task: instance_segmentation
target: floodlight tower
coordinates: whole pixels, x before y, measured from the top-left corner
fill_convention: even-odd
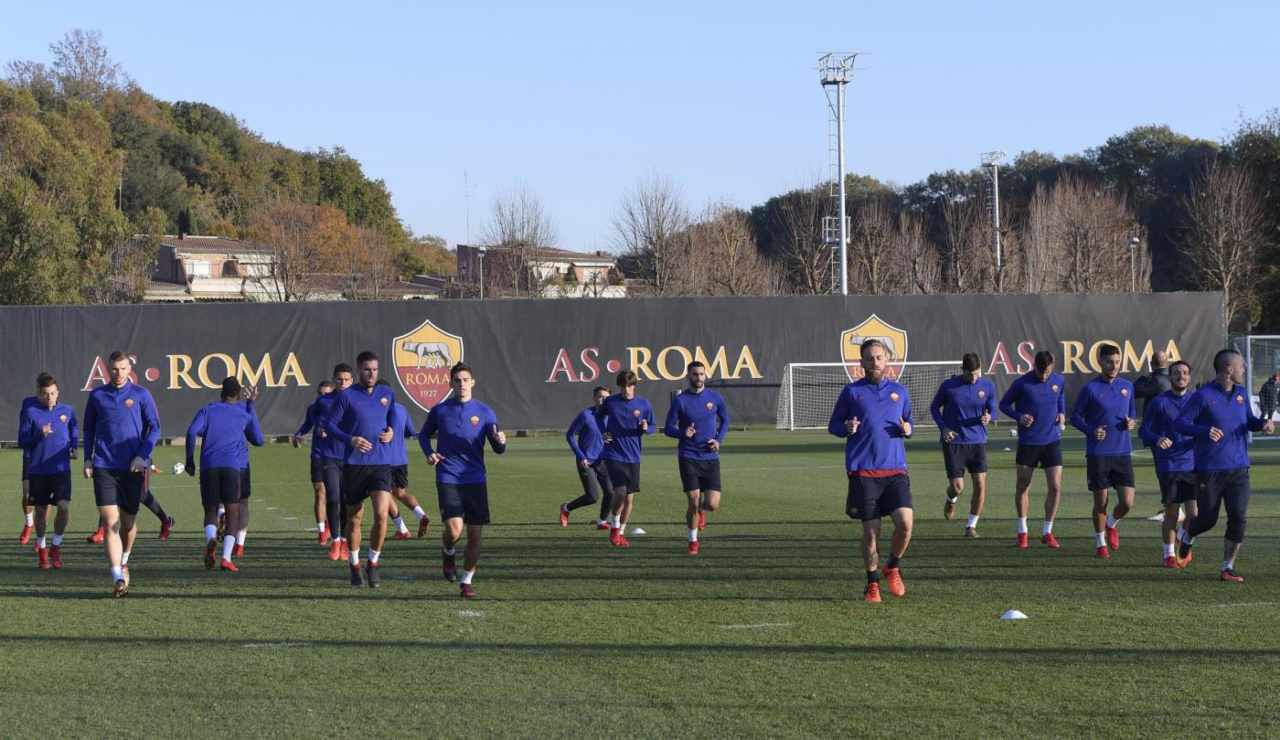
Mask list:
[[[1000,231],[999,190],[998,170],[1000,165],[1004,163],[1007,155],[1002,151],[997,150],[981,154],[981,162],[984,167],[989,167],[992,186],[991,211],[992,217],[993,248],[995,257],[996,269],[997,292],[999,292],[1003,267],[1002,251]]]
[[[845,87],[852,76],[856,53],[831,52],[822,55],[817,63],[821,82],[830,112],[828,141],[830,164],[833,170],[833,180],[830,187],[832,197],[837,199],[838,222],[834,217],[824,217],[824,241],[833,247],[831,254],[835,254],[834,245],[838,242],[840,265],[839,277],[841,294],[848,295],[848,271],[847,254],[849,225],[846,214],[846,200],[844,148],[844,107]],[[831,88],[835,88],[835,100],[832,99]],[[832,270],[833,280],[836,274]]]

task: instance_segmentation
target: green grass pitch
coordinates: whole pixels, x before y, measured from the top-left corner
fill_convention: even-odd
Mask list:
[[[326,736],[821,736],[851,735],[1018,736],[1277,735],[1280,731],[1280,495],[1280,443],[1256,445],[1248,539],[1238,566],[1247,584],[1218,582],[1222,526],[1199,542],[1196,561],[1183,573],[1159,568],[1159,525],[1143,520],[1159,506],[1148,452],[1136,452],[1139,488],[1137,511],[1122,525],[1122,546],[1110,563],[1094,559],[1079,435],[1066,444],[1065,499],[1056,529],[1064,548],[1056,553],[1038,545],[1043,482],[1033,487],[1030,551],[1013,548],[1011,444],[999,436],[991,448],[991,490],[978,541],[962,539],[963,522],[941,519],[944,474],[932,431],[921,430],[909,448],[918,529],[902,570],[910,593],[877,606],[864,604],[855,528],[842,513],[845,491],[840,441],[822,434],[757,431],[731,433],[723,455],[724,510],[711,518],[700,557],[686,556],[682,502],[671,440],[649,441],[635,523],[649,532],[617,552],[590,525],[591,509],[579,510],[567,531],[556,524],[557,506],[579,492],[571,458],[558,434],[512,439],[508,455],[489,457],[492,511],[473,602],[440,578],[436,521],[427,541],[390,542],[385,549],[381,590],[350,588],[344,564],[329,562],[314,541],[306,451],[275,444],[254,452],[253,520],[241,574],[220,574],[203,569],[196,483],[186,476],[155,476],[152,489],[179,522],[172,540],[159,543],[155,518],[143,510],[130,597],[114,601],[101,550],[83,541],[95,518],[88,482],[77,477],[64,571],[38,572],[31,549],[18,546],[17,452],[0,453],[0,480],[12,481],[0,521],[0,713],[5,735]],[[433,477],[425,462],[413,461],[411,487],[436,519]],[[181,448],[162,448],[155,458],[166,469],[180,458]],[[1012,607],[1029,614],[1027,622],[1001,622],[996,616]]]

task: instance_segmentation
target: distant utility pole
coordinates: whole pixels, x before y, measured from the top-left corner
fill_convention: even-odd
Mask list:
[[[992,193],[990,210],[992,218],[992,241],[996,267],[995,284],[997,293],[1002,291],[1002,285],[1003,261],[1000,228],[999,193],[999,179],[998,170],[1000,165],[1004,163],[1007,155],[1002,151],[997,150],[981,154],[981,162],[984,167],[989,167],[992,186]]]
[[[832,248],[832,257],[837,253],[833,246],[838,243],[840,265],[839,278],[840,294],[848,296],[848,270],[847,249],[849,241],[849,223],[846,214],[845,158],[844,145],[844,108],[845,88],[851,77],[857,53],[830,52],[822,55],[818,62],[818,71],[830,113],[828,135],[829,160],[832,170],[831,196],[837,199],[838,217],[824,217],[824,242]],[[835,88],[835,99],[832,101],[831,88]],[[832,274],[834,283],[835,274],[833,269]]]

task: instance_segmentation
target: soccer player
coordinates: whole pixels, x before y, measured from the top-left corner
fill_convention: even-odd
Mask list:
[[[987,427],[996,411],[995,386],[989,379],[982,378],[981,361],[976,353],[965,353],[962,358],[962,374],[952,376],[941,384],[930,405],[930,413],[940,432],[945,468],[949,483],[944,506],[944,517],[949,520],[954,517],[957,502],[964,489],[966,471],[971,475],[973,484],[969,515],[964,532],[965,537],[977,538],[976,526],[984,508],[987,478]]]
[[[1191,397],[1189,390],[1191,370],[1190,364],[1178,360],[1169,369],[1170,389],[1148,400],[1139,432],[1140,438],[1152,451],[1164,509],[1162,531],[1164,548],[1163,565],[1167,568],[1177,568],[1176,544],[1182,530],[1178,526],[1180,510],[1185,510],[1186,519],[1194,519],[1196,512],[1196,496],[1198,485],[1195,473],[1194,439],[1177,431],[1175,423]]]
[[[239,448],[236,462],[241,472],[240,496],[237,526],[227,530],[234,533],[235,542],[233,552],[235,558],[243,558],[250,516],[251,480],[251,471],[248,447],[242,443]],[[253,405],[259,397],[259,390],[256,385],[241,388],[241,397],[244,401],[244,410],[256,420],[256,413]],[[254,438],[249,429],[245,429],[245,438],[252,442]]]
[[[844,386],[833,410],[828,427],[829,434],[845,439],[845,457],[848,480],[846,515],[862,522],[861,548],[867,579],[863,600],[870,603],[881,603],[878,543],[882,517],[889,516],[894,525],[889,557],[885,565],[884,576],[891,594],[901,598],[907,593],[899,564],[909,545],[913,524],[913,508],[903,440],[912,436],[911,402],[906,388],[886,376],[889,358],[886,347],[879,339],[868,339],[859,347],[864,378]]]
[[[29,475],[28,471],[29,461],[29,452],[23,448],[21,455],[22,468],[21,475],[21,498],[20,502],[23,515],[23,525],[19,539],[19,545],[25,545],[29,543],[34,527],[34,507],[30,498]],[[18,419],[18,425],[21,430],[27,408],[39,405],[38,397],[35,395],[24,398],[21,403]],[[46,374],[42,373],[37,379],[38,384]]]
[[[718,510],[721,496],[720,461],[718,453],[728,431],[729,417],[725,401],[719,393],[706,387],[707,372],[704,364],[697,360],[688,364],[686,371],[688,386],[675,396],[667,414],[663,430],[667,436],[679,440],[677,448],[678,467],[683,489],[687,498],[686,522],[689,534],[687,551],[689,555],[698,555],[700,551],[699,532],[705,525],[705,512]]]
[[[571,511],[600,501],[600,515],[596,523],[597,530],[609,529],[609,517],[612,488],[607,470],[601,457],[604,445],[603,434],[600,427],[603,404],[610,394],[606,386],[596,386],[593,390],[593,404],[579,412],[566,432],[565,438],[574,455],[577,471],[583,490],[582,495],[561,505],[559,513],[559,520],[562,527],[568,527]]]
[[[222,571],[239,572],[233,560],[237,538],[232,533],[243,529],[240,515],[244,469],[242,465],[248,456],[246,439],[256,446],[262,446],[265,441],[251,400],[243,406],[239,403],[242,387],[235,377],[226,377],[222,383],[219,401],[205,406],[197,412],[186,433],[186,472],[195,478],[197,469],[194,456],[198,437],[200,441],[199,479],[202,505],[204,509],[205,565],[212,570],[217,562],[217,528],[219,505],[225,510],[227,533],[223,541],[220,567]]]
[[[1016,379],[1006,391],[999,404],[1000,411],[1018,424],[1018,443],[1016,455],[1016,487],[1015,506],[1017,517],[1016,545],[1020,549],[1028,549],[1027,517],[1029,506],[1029,489],[1037,466],[1044,469],[1047,488],[1041,542],[1053,550],[1061,547],[1052,531],[1061,496],[1062,460],[1060,443],[1062,431],[1065,427],[1065,382],[1062,375],[1055,372],[1053,354],[1043,350],[1036,353],[1032,370]]]
[[[354,370],[347,363],[340,363],[334,366],[332,379],[334,389],[332,393],[318,398],[314,403],[316,407],[316,418],[315,427],[312,431],[312,450],[319,449],[325,496],[326,527],[330,536],[328,556],[331,561],[350,558],[349,546],[344,533],[345,511],[342,495],[343,464],[348,452],[345,444],[328,434],[324,427],[323,421],[328,415],[336,398],[336,394],[351,387],[354,377]]]
[[[317,428],[317,439],[312,441],[310,459],[310,477],[314,494],[314,513],[317,524],[318,542],[321,546],[329,544],[331,533],[327,526],[326,494],[324,481],[322,448]],[[317,399],[308,406],[303,421],[290,440],[294,448],[300,447],[304,436],[318,427],[320,400],[335,390],[335,384],[329,380],[324,380],[317,385]]]
[[[150,486],[151,475],[159,469],[150,464],[144,474],[144,492],[140,504],[140,508],[145,507],[159,520],[161,526],[159,537],[160,541],[167,541],[176,522],[174,518],[168,514],[153,493]],[[88,542],[95,544],[103,544],[106,528],[101,520],[96,531],[87,538]]]
[[[70,463],[78,443],[78,426],[74,410],[67,404],[59,403],[59,390],[56,380],[47,373],[41,373],[38,379],[38,403],[25,408],[19,434],[19,443],[29,463],[26,470],[30,487],[29,495],[34,508],[34,525],[37,542],[38,568],[43,569],[62,569],[61,546],[68,519],[71,494]],[[51,505],[57,507],[51,548],[46,537],[48,509]]]
[[[395,401],[392,405],[392,427],[396,435],[392,442],[393,461],[391,469],[392,489],[392,499],[389,511],[389,515],[397,530],[394,539],[399,540],[406,540],[412,537],[396,503],[397,501],[413,511],[418,521],[417,538],[424,538],[429,530],[430,519],[416,498],[408,490],[409,477],[407,440],[418,435],[413,423],[405,406]],[[385,379],[379,379],[379,384],[389,386]]]
[[[1134,505],[1135,489],[1130,432],[1137,429],[1138,425],[1134,387],[1129,380],[1119,377],[1121,362],[1120,347],[1104,343],[1098,350],[1098,359],[1102,372],[1082,388],[1073,406],[1070,424],[1085,435],[1088,486],[1094,497],[1093,513],[1096,555],[1103,559],[1110,559],[1110,552],[1119,549],[1118,523]],[[1110,488],[1117,491],[1117,502],[1111,514],[1107,512]]]
[[[120,597],[127,595],[130,583],[127,568],[128,555],[136,535],[135,520],[141,502],[145,475],[153,450],[160,437],[160,423],[154,400],[148,390],[130,381],[131,361],[122,351],[114,351],[108,356],[109,383],[94,389],[86,402],[83,431],[85,458],[84,476],[93,481],[95,502],[106,528],[104,547],[114,583],[113,596]]]
[[[1186,524],[1180,541],[1178,565],[1185,568],[1192,561],[1192,548],[1195,538],[1215,527],[1221,507],[1226,506],[1227,526],[1224,541],[1224,559],[1220,569],[1220,580],[1242,584],[1244,577],[1235,572],[1235,562],[1243,542],[1250,489],[1250,463],[1247,449],[1250,431],[1272,434],[1275,430],[1274,421],[1254,416],[1247,388],[1243,386],[1244,364],[1242,356],[1234,350],[1221,350],[1214,358],[1215,379],[1193,394],[1182,411],[1175,426],[1177,431],[1194,439],[1195,466],[1201,483],[1197,499],[1197,515]]]
[[[612,486],[610,525],[610,543],[616,547],[629,547],[630,543],[624,535],[634,509],[634,497],[640,490],[640,468],[643,435],[656,432],[655,416],[648,400],[636,395],[637,376],[631,369],[618,372],[616,381],[620,391],[605,400],[601,414],[605,443],[603,455]]]
[[[357,355],[358,383],[333,394],[334,400],[324,421],[325,431],[346,448],[341,487],[345,514],[344,531],[349,543],[349,562],[352,586],[363,586],[359,557],[365,499],[371,500],[374,517],[370,534],[370,549],[364,572],[369,588],[380,587],[380,557],[386,536],[392,484],[390,471],[393,458],[392,442],[394,438],[392,411],[395,395],[390,387],[377,385],[380,359],[374,352],[366,350]]]
[[[444,524],[442,536],[442,571],[445,579],[452,582],[456,579],[455,545],[460,540],[465,523],[467,540],[464,558],[464,571],[459,585],[462,598],[476,598],[473,581],[477,567],[483,526],[490,522],[484,449],[486,439],[495,453],[504,454],[507,442],[506,435],[499,429],[496,415],[491,408],[473,397],[475,379],[470,367],[460,362],[450,368],[451,397],[432,407],[419,436],[419,443],[428,463],[435,466],[440,511]],[[432,435],[438,437],[434,449],[431,442]]]

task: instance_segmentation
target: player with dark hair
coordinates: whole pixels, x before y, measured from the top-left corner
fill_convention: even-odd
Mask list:
[[[328,558],[333,561],[349,558],[349,547],[344,533],[345,511],[342,494],[343,465],[347,454],[347,447],[325,430],[323,421],[331,411],[337,393],[351,388],[355,373],[349,364],[340,363],[334,366],[332,378],[334,389],[330,394],[319,397],[314,403],[316,410],[316,421],[312,433],[312,452],[318,449],[320,457],[320,473],[324,484],[326,527],[329,537]]]
[[[605,400],[601,414],[605,445],[602,453],[612,486],[610,525],[610,543],[616,547],[630,547],[630,542],[624,535],[634,509],[635,496],[640,490],[640,466],[642,451],[642,436],[656,432],[655,416],[650,401],[636,395],[637,375],[630,369],[617,373],[616,380],[619,391]]]
[[[1195,472],[1194,439],[1177,431],[1175,423],[1191,397],[1189,390],[1191,371],[1190,364],[1179,360],[1167,369],[1171,388],[1149,399],[1146,403],[1139,436],[1152,451],[1164,509],[1162,529],[1164,550],[1163,565],[1167,568],[1177,568],[1176,543],[1182,532],[1178,526],[1180,510],[1185,510],[1186,519],[1194,519],[1196,512],[1196,497],[1198,483]]]
[[[397,530],[394,540],[406,540],[411,538],[409,530],[401,515],[397,501],[413,511],[418,521],[417,538],[424,538],[428,532],[430,520],[420,503],[408,490],[409,477],[407,440],[417,437],[418,433],[413,424],[406,407],[395,400],[392,406],[392,427],[396,435],[391,443],[393,450],[393,460],[391,469],[392,483],[392,500],[390,504],[389,515]],[[379,379],[379,385],[391,385],[384,379]]]
[[[1244,364],[1242,356],[1234,350],[1222,350],[1213,358],[1216,377],[1193,394],[1182,411],[1175,426],[1177,431],[1193,438],[1196,471],[1200,479],[1196,516],[1187,522],[1180,540],[1178,565],[1184,568],[1191,563],[1194,538],[1215,527],[1222,506],[1227,510],[1227,525],[1224,541],[1224,559],[1219,571],[1222,581],[1241,583],[1245,579],[1235,571],[1235,563],[1244,539],[1250,488],[1249,432],[1275,433],[1274,421],[1256,416],[1253,412],[1248,390],[1244,385]]]
[[[362,533],[364,500],[371,500],[374,517],[370,534],[370,550],[363,574],[371,589],[380,587],[380,555],[386,539],[392,485],[391,472],[394,436],[392,410],[396,396],[390,387],[377,385],[380,361],[375,353],[365,350],[356,357],[358,380],[355,385],[333,394],[335,399],[324,421],[325,431],[346,447],[341,488],[345,511],[344,533],[349,541],[350,585],[362,586],[359,550]]]
[[[601,457],[604,445],[600,417],[604,401],[609,397],[609,390],[604,386],[597,386],[592,390],[593,404],[579,412],[566,432],[565,438],[574,455],[576,469],[583,491],[582,495],[561,505],[559,513],[560,527],[568,527],[571,511],[600,501],[600,515],[596,523],[597,529],[609,529],[608,520],[612,488],[607,470]]]
[[[1062,460],[1060,442],[1065,423],[1065,381],[1062,375],[1054,371],[1054,358],[1051,352],[1041,350],[1035,354],[1033,369],[1015,380],[1006,391],[999,404],[1000,411],[1016,422],[1018,434],[1015,507],[1017,516],[1016,546],[1020,549],[1028,549],[1027,519],[1029,507],[1029,489],[1037,466],[1044,469],[1047,489],[1044,510],[1045,514],[1041,542],[1053,550],[1061,547],[1052,531],[1061,496]]]
[[[860,353],[864,377],[843,387],[833,410],[828,427],[829,434],[845,439],[845,460],[848,482],[845,512],[850,518],[862,523],[861,549],[867,580],[863,599],[870,603],[881,603],[878,543],[882,517],[889,516],[894,524],[890,553],[883,571],[890,593],[897,597],[905,596],[906,590],[899,564],[909,545],[913,526],[913,508],[903,439],[912,435],[910,398],[906,388],[888,377],[889,352],[879,339],[868,339],[861,344]]]
[[[34,508],[34,526],[37,539],[36,549],[39,569],[62,568],[61,548],[68,519],[71,494],[71,464],[78,441],[78,426],[74,410],[67,404],[59,403],[59,387],[53,376],[42,372],[38,379],[37,404],[26,407],[23,411],[18,441],[28,462],[29,496]],[[57,508],[51,547],[46,537],[47,512],[52,505]]]
[[[1135,394],[1132,382],[1119,376],[1122,359],[1120,348],[1112,344],[1103,344],[1098,351],[1100,374],[1084,385],[1076,399],[1071,416],[1071,425],[1085,435],[1088,486],[1094,497],[1093,513],[1096,556],[1109,560],[1111,551],[1119,549],[1118,523],[1132,508],[1135,496],[1135,481],[1132,463],[1132,446],[1130,432],[1138,428]],[[1117,491],[1117,501],[1112,514],[1107,512],[1110,488]]]
[[[465,599],[477,596],[473,583],[478,563],[483,526],[490,522],[484,448],[486,440],[495,453],[504,454],[508,438],[499,428],[496,415],[491,408],[473,397],[475,379],[470,367],[460,361],[450,368],[451,396],[431,408],[419,436],[420,447],[430,465],[435,466],[440,514],[444,522],[442,537],[442,571],[445,579],[451,582],[457,579],[455,560],[455,545],[461,538],[465,524],[467,540],[459,594]],[[431,442],[433,436],[438,437],[434,449]]]
[[[323,459],[320,446],[314,440],[311,446],[310,463],[310,477],[314,494],[314,511],[318,536],[317,540],[320,545],[327,545],[332,537],[327,525],[326,496],[323,469]],[[332,381],[324,380],[317,385],[317,399],[308,406],[303,421],[291,438],[291,442],[294,448],[300,447],[304,436],[316,429],[319,419],[320,399],[331,393],[336,387]]]
[[[85,477],[93,480],[95,500],[106,529],[104,548],[110,566],[116,598],[127,595],[130,583],[127,567],[127,557],[136,534],[135,520],[142,497],[145,473],[150,463],[150,457],[160,437],[160,423],[154,401],[149,391],[130,381],[132,362],[123,352],[115,351],[108,358],[109,383],[94,389],[87,400],[84,418]]]
[[[244,405],[239,404],[243,388],[235,377],[226,377],[222,383],[219,401],[202,407],[196,414],[186,432],[186,473],[194,478],[197,474],[195,451],[198,437],[200,441],[199,476],[201,499],[204,510],[205,566],[212,570],[217,564],[217,523],[220,504],[225,511],[227,533],[223,540],[220,567],[222,571],[239,572],[234,562],[237,537],[233,534],[247,528],[240,515],[244,493],[244,473],[248,456],[246,441],[261,447],[265,441],[251,399]]]
[[[703,362],[695,361],[688,364],[686,371],[688,385],[673,398],[663,429],[665,435],[678,440],[677,452],[679,475],[687,500],[686,521],[689,537],[687,551],[690,556],[700,553],[699,531],[705,527],[705,512],[718,510],[721,496],[720,461],[718,453],[728,431],[729,417],[725,401],[719,393],[706,387],[707,373]]]
[[[978,537],[976,527],[984,507],[987,479],[987,428],[996,412],[996,388],[990,380],[982,377],[981,363],[977,353],[965,353],[962,359],[962,373],[943,381],[930,404],[930,413],[940,432],[945,469],[949,483],[944,506],[944,517],[949,520],[954,517],[957,501],[964,489],[966,471],[972,477],[974,489],[971,498],[969,515],[964,532],[966,537]]]

